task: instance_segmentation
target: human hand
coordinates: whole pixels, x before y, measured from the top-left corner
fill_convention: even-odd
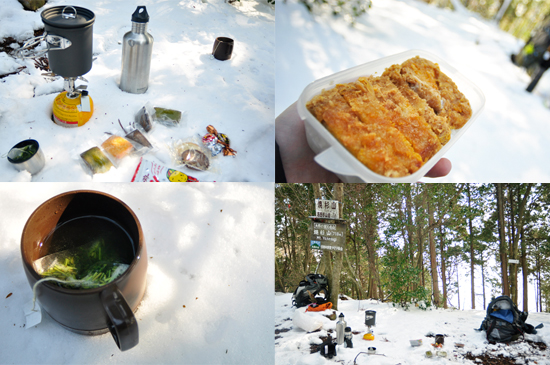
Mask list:
[[[300,119],[295,102],[290,106],[276,118],[276,141],[279,146],[281,158],[287,182],[303,183],[310,182],[340,182],[338,176],[318,165],[314,160],[315,154],[308,145],[303,121]],[[450,161],[446,158],[441,158],[425,176],[428,177],[441,177],[446,175],[450,172],[452,165]]]

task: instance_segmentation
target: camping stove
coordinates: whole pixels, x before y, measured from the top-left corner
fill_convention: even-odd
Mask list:
[[[53,103],[53,121],[57,124],[68,127],[76,127],[84,125],[91,118],[93,111],[93,103],[92,98],[88,95],[87,86],[83,85],[75,87],[75,81],[78,79],[88,82],[83,77],[79,76],[80,77],[68,77],[64,78],[64,91],[57,96]]]
[[[44,35],[28,40],[17,52],[17,56],[21,58],[37,58],[47,53],[50,67],[51,75],[64,77],[64,91],[57,96],[53,103],[53,121],[57,124],[67,127],[76,127],[84,125],[91,118],[93,111],[93,102],[88,93],[86,84],[76,87],[74,82],[78,79],[88,82],[81,76],[89,72],[92,66],[93,26],[96,17],[93,12],[87,9],[75,6],[56,6],[44,10],[41,14],[41,18],[44,25]],[[47,48],[40,51],[32,49],[43,41],[45,41]]]

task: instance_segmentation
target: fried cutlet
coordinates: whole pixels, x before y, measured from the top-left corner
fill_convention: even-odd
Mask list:
[[[412,107],[416,109],[423,116],[425,120],[430,126],[432,130],[439,139],[440,143],[444,145],[451,139],[451,129],[447,120],[447,118],[436,115],[433,109],[427,104],[425,100],[419,97],[413,90],[409,88],[409,85],[400,73],[401,67],[400,65],[392,65],[383,72],[382,76],[388,77],[397,87],[403,96],[408,100]]]
[[[400,73],[409,84],[410,88],[414,91],[430,105],[438,115],[448,118],[448,122],[452,129],[456,129],[460,128],[470,119],[472,112],[469,102],[459,90],[454,82],[440,70],[437,64],[417,56],[406,61],[402,64]]]
[[[468,101],[450,78],[441,72],[437,64],[415,56],[402,64],[389,67],[381,77],[361,77],[356,81],[345,84],[341,84],[314,97],[305,107],[361,162],[374,172],[390,177],[406,176],[415,172],[441,149],[450,139],[452,129],[460,128],[471,118],[471,108]]]
[[[389,177],[399,177],[408,175],[418,170],[422,164],[420,156],[414,152],[409,142],[405,140],[395,128],[386,127],[382,124],[366,124],[361,122],[358,115],[339,92],[339,84],[336,88],[326,91],[315,97],[305,106],[356,158],[374,172]]]
[[[437,137],[426,122],[423,116],[415,109],[411,105],[392,82],[389,78],[383,76],[379,77],[371,77],[367,78],[363,77],[359,78],[359,82],[365,84],[369,83],[373,86],[377,99],[387,112],[388,119],[392,121],[393,125],[398,129],[411,144],[416,152],[421,156],[424,163],[428,160],[440,150],[442,146]]]

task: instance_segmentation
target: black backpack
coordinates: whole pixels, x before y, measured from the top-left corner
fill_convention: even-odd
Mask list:
[[[487,314],[481,325],[480,330],[486,331],[487,340],[491,343],[508,343],[517,340],[520,336],[524,336],[525,333],[536,334],[537,332],[532,325],[525,323],[528,313],[519,310],[512,300],[507,296],[499,296],[491,301],[487,307]]]
[[[292,304],[299,308],[307,305],[311,303],[322,304],[330,301],[330,291],[328,285],[328,280],[324,275],[318,274],[309,274],[298,285],[293,294]]]

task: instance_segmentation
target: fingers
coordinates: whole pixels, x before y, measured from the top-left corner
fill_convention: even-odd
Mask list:
[[[446,158],[441,158],[425,176],[428,177],[441,177],[445,176],[451,171],[452,165],[450,161]]]

